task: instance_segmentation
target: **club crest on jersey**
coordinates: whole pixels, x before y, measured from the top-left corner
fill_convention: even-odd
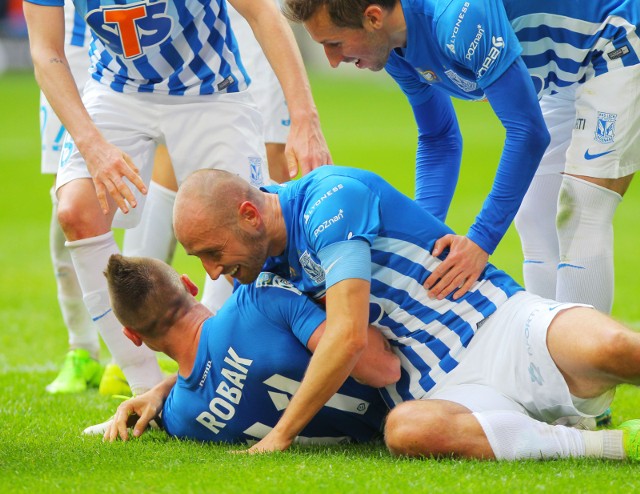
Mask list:
[[[602,112],[598,112],[597,124],[594,139],[597,142],[605,144],[613,143],[615,135],[615,123],[617,119],[617,114]]]
[[[417,69],[417,70],[422,77],[429,83],[433,83],[440,82],[440,80],[436,74],[431,70],[427,70]]]
[[[110,50],[126,59],[134,59],[143,55],[149,48],[159,45],[169,38],[173,25],[173,19],[166,14],[167,8],[167,1],[149,2],[147,1],[121,5],[104,5],[87,13],[85,20],[96,34]]]
[[[256,288],[268,287],[272,287],[281,288],[290,291],[299,295],[303,294],[292,284],[292,283],[285,279],[273,273],[267,272],[262,272],[258,277],[255,283]]]
[[[264,185],[263,164],[262,158],[258,157],[249,157],[250,177],[250,183],[255,186],[259,186]]]
[[[307,250],[300,256],[299,261],[303,269],[316,285],[322,285],[325,281],[325,273],[321,266],[313,260],[311,256]]]

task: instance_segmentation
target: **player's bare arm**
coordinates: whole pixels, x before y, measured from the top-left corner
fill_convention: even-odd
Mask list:
[[[367,330],[367,345],[353,369],[351,373],[352,377],[362,384],[368,385],[372,387],[380,388],[397,382],[400,377],[401,367],[399,358],[391,349],[389,342],[376,327],[370,325]],[[322,323],[316,330],[309,339],[307,346],[310,351],[314,352],[320,340],[325,333],[326,323]]]
[[[324,405],[337,391],[351,373],[367,344],[370,282],[360,279],[347,279],[335,284],[327,290],[327,318],[325,334],[317,346],[300,387],[274,429],[247,451],[251,453],[259,453],[285,450],[290,446],[294,439]]]
[[[284,93],[291,119],[291,128],[285,151],[289,167],[289,175],[294,178],[300,169],[303,175],[322,165],[331,164],[332,160],[320,124],[318,112],[313,99],[309,82],[301,55],[291,29],[284,17],[278,10],[277,6],[270,0],[231,0],[230,2],[248,22],[274,71],[280,83]]]
[[[135,197],[122,178],[127,177],[142,193],[146,193],[146,188],[137,170],[127,155],[105,140],[94,124],[84,106],[68,65],[64,51],[64,20],[63,7],[50,7],[24,2],[24,11],[29,33],[30,47],[36,79],[47,99],[70,135],[84,158],[91,173],[101,207],[106,214],[109,210],[108,194],[123,212],[128,212],[130,206],[136,207]]]

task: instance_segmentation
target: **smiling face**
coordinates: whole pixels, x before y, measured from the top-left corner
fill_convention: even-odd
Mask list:
[[[257,232],[247,232],[238,227],[226,225],[204,229],[200,229],[199,233],[183,231],[181,242],[189,255],[197,256],[208,274],[213,280],[222,275],[229,275],[243,284],[252,283],[258,276],[267,258],[267,242],[263,235]]]
[[[304,22],[304,26],[313,40],[319,43],[323,46],[330,65],[335,68],[341,63],[354,63],[359,69],[368,69],[372,71],[379,71],[384,68],[389,57],[392,48],[388,36],[380,27],[379,19],[373,19],[365,13],[364,28],[357,28],[337,27],[330,19],[326,6],[322,6],[309,20]]]

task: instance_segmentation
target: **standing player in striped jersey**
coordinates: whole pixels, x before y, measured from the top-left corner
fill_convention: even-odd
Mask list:
[[[155,148],[159,144],[166,144],[179,183],[195,168],[221,168],[233,171],[255,186],[264,183],[269,177],[265,162],[261,117],[246,89],[250,81],[241,62],[234,37],[229,27],[225,0],[206,2],[187,0],[116,4],[94,0],[77,0],[74,5],[92,30],[91,77],[81,100],[63,54],[63,0],[35,0],[24,4],[36,79],[73,140],[68,140],[57,180],[58,216],[66,237],[86,305],[103,338],[125,374],[135,395],[155,385],[162,377],[153,351],[128,345],[112,312],[102,271],[110,255],[118,251],[111,229],[115,208],[127,214],[117,226],[131,227],[138,221],[151,171]],[[283,87],[291,117],[288,157],[291,174],[331,162],[320,126],[301,58],[289,26],[270,0],[233,0],[233,4],[250,23]]]
[[[510,224],[527,193],[516,223],[523,243],[525,285],[535,293],[558,300],[587,302],[608,313],[613,299],[612,216],[640,163],[640,115],[635,109],[640,98],[637,81],[640,77],[638,27],[640,12],[637,0],[574,2],[511,0],[284,0],[285,14],[295,22],[302,22],[313,39],[322,44],[333,68],[343,62],[376,71],[384,68],[394,78],[411,102],[419,131],[416,165],[416,201],[441,219],[445,218],[454,191],[461,159],[462,140],[449,96],[470,100],[487,99],[506,130],[506,140],[492,189],[467,236],[446,236],[436,244],[435,254],[451,249],[448,257],[426,282],[433,296],[462,296],[475,281]],[[547,126],[553,135],[548,150],[549,138]]]
[[[421,455],[454,453],[462,456],[511,459],[534,457],[551,458],[573,456],[640,457],[640,420],[624,426],[624,430],[587,432],[549,423],[571,416],[595,417],[609,406],[617,383],[640,383],[640,334],[627,329],[590,307],[552,301],[526,292],[506,274],[489,264],[462,298],[431,299],[423,284],[446,258],[432,253],[436,240],[452,233],[444,224],[372,172],[342,167],[323,167],[296,181],[256,190],[228,172],[204,169],[189,177],[178,192],[174,212],[174,228],[187,253],[198,256],[212,279],[229,274],[242,283],[253,283],[263,267],[288,279],[299,290],[326,302],[327,328],[313,355],[303,381],[276,427],[249,451],[286,450],[291,441],[346,379],[366,344],[368,322],[379,328],[401,360],[401,378],[382,392],[390,407],[400,404],[400,420],[393,409],[386,425],[387,442],[396,453]],[[445,432],[449,425],[435,428],[415,425],[438,421],[434,417],[451,417],[451,438]],[[634,441],[635,454],[627,445]]]
[[[112,256],[105,272],[115,312],[130,339],[138,345],[143,341],[175,358],[179,366],[179,375],[162,383],[150,392],[121,404],[105,439],[128,438],[125,422],[134,411],[139,417],[133,436],[140,435],[149,421],[161,411],[164,428],[171,436],[217,442],[253,442],[263,437],[274,426],[303,377],[311,355],[324,331],[325,312],[285,280],[271,273],[263,273],[255,283],[238,287],[228,302],[215,316],[193,297],[198,290],[186,276],[181,276],[168,265],[153,259]],[[380,436],[383,419],[388,410],[376,389],[359,384],[363,382],[378,387],[392,382],[399,377],[399,360],[391,351],[387,342],[375,328],[369,328],[371,339],[366,352],[352,373],[359,383],[350,378],[298,438],[300,442],[331,443],[350,441],[367,441]]]
[[[100,344],[97,331],[86,309],[70,255],[65,245],[65,237],[57,218],[58,201],[55,192],[55,183],[50,192],[52,203],[52,214],[49,233],[49,246],[56,282],[58,301],[64,323],[68,333],[69,349],[59,374],[45,389],[50,393],[75,393],[84,391],[90,386],[99,386],[103,369],[99,361]],[[65,54],[80,94],[89,77],[89,64],[88,47],[90,40],[90,35],[85,22],[74,10],[73,6],[70,2],[64,7],[65,30]],[[40,97],[41,155],[41,173],[55,175],[57,174],[65,133],[65,129],[42,92]]]

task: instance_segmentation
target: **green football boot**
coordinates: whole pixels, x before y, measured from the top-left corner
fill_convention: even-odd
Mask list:
[[[640,419],[632,419],[621,424],[618,428],[623,431],[624,451],[628,460],[636,461],[640,461]]]
[[[95,359],[91,357],[90,353],[86,350],[82,349],[75,349],[67,353],[61,369],[58,375],[50,384],[46,386],[46,391],[52,394],[65,393],[78,393],[86,391],[89,387],[98,387],[104,370],[103,366]]]
[[[101,380],[99,384],[99,393],[106,396],[122,395],[129,396],[132,394],[131,389],[124,374],[118,365],[111,363],[106,366]]]

